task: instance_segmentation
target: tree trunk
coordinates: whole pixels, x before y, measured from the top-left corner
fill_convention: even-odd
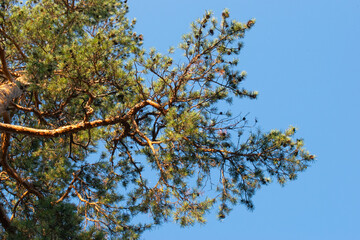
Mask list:
[[[28,84],[25,79],[27,79],[23,76],[17,78],[15,82],[11,82],[4,84],[0,86],[0,115],[7,111],[8,108],[10,103],[16,98],[20,97],[23,92],[23,90]]]

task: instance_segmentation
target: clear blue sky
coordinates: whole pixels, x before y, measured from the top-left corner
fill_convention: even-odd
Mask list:
[[[279,240],[360,239],[360,162],[359,129],[360,115],[359,111],[360,73],[360,0],[183,0],[129,0],[131,17],[136,17],[138,21],[136,31],[143,34],[145,47],[154,47],[165,53],[169,46],[177,46],[183,33],[190,32],[189,24],[197,18],[202,16],[205,10],[213,10],[218,16],[225,7],[230,9],[231,17],[245,22],[252,17],[257,19],[256,24],[244,40],[245,45],[240,56],[239,70],[245,70],[249,73],[244,87],[261,92],[257,101],[240,101],[230,107],[239,112],[250,112],[252,116],[257,117],[263,130],[283,129],[292,124],[299,128],[297,137],[304,137],[307,149],[317,156],[318,161],[295,181],[287,183],[285,187],[280,187],[275,183],[258,191],[254,198],[255,210],[250,212],[240,205],[222,222],[216,220],[215,214],[210,214],[206,225],[196,225],[190,228],[181,228],[172,223],[163,225],[155,230],[144,234],[143,239],[150,240],[204,239],[208,240],[231,239],[275,239]]]

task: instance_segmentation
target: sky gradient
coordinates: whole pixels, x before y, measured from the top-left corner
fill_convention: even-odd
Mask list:
[[[190,31],[190,23],[204,14],[205,10],[213,10],[217,17],[225,7],[230,9],[230,19],[235,19],[245,22],[252,18],[256,18],[256,25],[246,34],[238,68],[247,71],[248,76],[243,85],[246,89],[260,91],[258,101],[239,100],[229,107],[235,112],[250,113],[250,117],[256,117],[262,130],[279,129],[284,130],[290,125],[298,127],[297,137],[304,138],[306,148],[317,157],[317,161],[305,172],[300,174],[296,181],[289,182],[282,188],[276,182],[259,190],[254,197],[255,210],[251,212],[241,205],[236,207],[222,223],[215,218],[215,211],[208,215],[208,224],[186,228],[181,228],[174,223],[165,224],[143,235],[142,239],[150,240],[205,239],[209,240],[228,239],[275,239],[279,240],[316,239],[359,239],[360,191],[359,125],[360,119],[359,107],[360,75],[360,0],[272,0],[180,0],[129,0],[130,11],[129,18],[137,17],[136,32],[144,34],[144,44],[145,48],[154,47],[164,54],[171,45],[177,47],[183,34]]]

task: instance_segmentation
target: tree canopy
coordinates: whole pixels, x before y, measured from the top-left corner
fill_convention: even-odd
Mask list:
[[[253,209],[252,197],[257,189],[275,180],[281,184],[296,178],[297,174],[307,168],[314,157],[303,148],[303,140],[294,138],[295,128],[291,127],[285,131],[274,130],[264,133],[254,129],[254,123],[241,114],[235,116],[217,107],[232,103],[233,98],[257,98],[257,92],[242,88],[246,73],[239,70],[237,57],[242,47],[242,39],[255,22],[254,18],[244,23],[231,19],[226,8],[218,21],[209,10],[191,25],[191,32],[184,35],[178,51],[183,51],[183,58],[174,58],[173,49],[164,55],[153,49],[147,50],[142,47],[144,37],[134,31],[135,21],[127,19],[128,7],[125,0],[31,0],[24,2],[13,0],[2,0],[0,8],[0,112],[2,116],[1,130],[0,173],[0,235],[5,239],[99,239],[108,238],[137,239],[144,230],[172,219],[184,226],[205,222],[204,215],[214,206],[218,207],[218,217],[224,219],[234,205],[241,204]]]

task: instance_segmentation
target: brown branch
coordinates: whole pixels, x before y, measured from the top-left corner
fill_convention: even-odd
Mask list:
[[[62,201],[67,197],[71,190],[72,189],[74,188],[74,184],[78,178],[79,174],[81,173],[82,169],[78,171],[77,174],[73,173],[73,179],[69,185],[69,186],[65,192],[57,201],[53,202],[53,204],[56,204]]]
[[[66,134],[74,133],[83,130],[94,128],[101,126],[107,126],[126,121],[128,118],[126,115],[122,117],[118,116],[109,118],[102,120],[95,120],[91,122],[82,122],[77,124],[60,127],[56,129],[51,130],[41,129],[32,128],[15,125],[0,123],[0,130],[9,133],[25,134],[26,135],[42,137],[55,137]]]
[[[7,215],[5,210],[1,202],[0,204],[0,222],[2,226],[5,230],[7,232],[11,234],[14,234],[16,229],[11,224],[11,222]]]
[[[5,51],[0,45],[0,60],[2,64],[2,69],[5,75],[8,79],[10,82],[14,82],[13,81],[10,71],[8,69],[6,61]]]
[[[39,129],[14,125],[7,123],[0,123],[0,131],[3,131],[7,133],[12,133],[28,135],[32,136],[45,137],[56,137],[62,135],[73,133],[84,130],[89,129],[96,128],[96,127],[113,125],[117,123],[122,123],[124,126],[131,116],[132,116],[142,108],[148,105],[158,108],[164,111],[160,105],[150,100],[146,100],[137,104],[132,108],[123,116],[116,116],[101,120],[96,120],[89,122],[82,122],[77,124],[69,125],[57,128],[52,130],[44,129]]]
[[[10,222],[15,216],[17,207],[20,203],[29,193],[29,191],[26,191],[19,199],[16,203],[13,208],[13,213],[11,217]]]
[[[27,59],[27,57],[23,52],[21,48],[17,42],[17,41],[12,38],[8,35],[6,33],[4,30],[0,29],[0,33],[6,38],[10,40],[14,45],[25,62]]]
[[[147,144],[152,151],[155,159],[155,163],[156,163],[159,169],[161,174],[161,178],[164,182],[166,185],[167,183],[165,176],[165,171],[163,167],[163,165],[159,159],[158,156],[157,152],[159,152],[154,148],[153,144],[153,140],[152,142],[144,133],[140,131],[135,120],[133,120],[133,123],[135,127],[136,132],[147,142]]]

